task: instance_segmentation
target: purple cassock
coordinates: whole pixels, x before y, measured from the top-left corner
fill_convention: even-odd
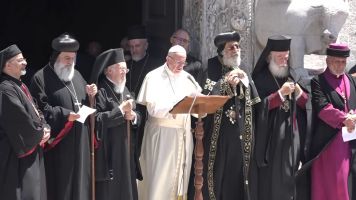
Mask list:
[[[341,129],[346,118],[347,113],[355,111],[351,108],[349,108],[349,103],[351,91],[350,86],[354,88],[354,82],[345,74],[338,76],[335,75],[327,68],[325,72],[319,76],[319,80],[322,79],[326,81],[324,86],[320,80],[320,93],[316,92],[315,86],[313,94],[322,94],[315,97],[320,102],[315,102],[324,105],[316,106],[313,105],[313,109],[320,121],[321,121],[337,132],[325,145],[323,149],[312,165],[311,172],[311,194],[312,200],[349,200],[348,181],[350,169],[351,155],[351,150],[349,142],[343,142]],[[339,57],[348,57],[349,53],[348,47],[344,45],[331,44],[328,49],[327,55]],[[329,93],[325,92],[324,88],[329,88],[330,93],[338,94],[341,98],[343,102],[338,105],[343,105],[345,108],[338,107],[331,101],[327,102],[330,98],[326,97]],[[319,97],[325,95],[325,98]],[[356,91],[353,88],[352,91]],[[316,125],[319,126],[320,123]]]

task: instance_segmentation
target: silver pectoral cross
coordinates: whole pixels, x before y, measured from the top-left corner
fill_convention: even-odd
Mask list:
[[[79,107],[77,108],[80,109],[82,104],[76,99],[76,102],[73,104]]]

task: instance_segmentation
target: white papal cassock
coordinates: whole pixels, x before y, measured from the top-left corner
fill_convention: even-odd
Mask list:
[[[191,131],[190,115],[186,114],[179,114],[175,116],[169,113],[173,106],[185,97],[201,91],[201,89],[193,77],[183,70],[178,74],[172,73],[166,64],[148,73],[145,78],[141,87],[137,100],[138,103],[146,105],[148,113],[148,118],[145,127],[140,160],[144,180],[138,183],[139,197],[140,200],[169,200],[178,199],[178,197],[186,196],[192,160],[193,146],[193,137]]]

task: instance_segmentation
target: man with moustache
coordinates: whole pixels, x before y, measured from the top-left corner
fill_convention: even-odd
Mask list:
[[[47,179],[48,198],[52,200],[88,200],[90,197],[90,157],[88,123],[82,123],[74,121],[80,117],[77,113],[81,106],[88,103],[89,95],[93,96],[97,93],[96,84],[88,85],[78,71],[74,69],[77,52],[79,48],[79,44],[77,40],[70,35],[65,33],[56,38],[52,42],[53,51],[48,64],[34,75],[32,79],[30,88],[33,95],[44,115],[47,121],[51,125],[52,131],[52,136],[49,140],[47,146],[47,151],[45,154],[45,163]]]
[[[240,67],[241,62],[240,51],[240,36],[236,31],[221,33],[214,38],[214,43],[217,48],[218,55],[208,60],[207,78],[205,84],[203,93],[209,95],[222,95],[231,97],[225,104],[213,114],[209,114],[204,120],[204,147],[205,151],[203,160],[204,166],[204,176],[203,193],[204,199],[215,199],[219,200],[240,199],[248,200],[253,199],[256,192],[251,186],[253,181],[251,179],[253,175],[251,170],[252,160],[252,150],[254,138],[254,120],[253,111],[255,106],[260,100],[250,76],[243,71]]]
[[[146,106],[148,113],[148,118],[145,126],[145,130],[142,147],[140,162],[142,168],[143,180],[138,184],[140,200],[158,200],[187,199],[187,192],[193,148],[193,138],[191,131],[190,114],[177,114],[175,115],[168,113],[174,106],[186,96],[198,93],[202,90],[191,75],[183,70],[186,58],[186,50],[177,44],[169,49],[165,64],[148,73],[146,76],[137,99],[137,102]]]
[[[47,200],[46,187],[46,181],[44,169],[43,154],[42,148],[44,144],[50,137],[50,129],[42,115],[37,109],[31,95],[28,90],[26,85],[21,81],[21,76],[26,75],[26,67],[27,63],[20,50],[16,45],[12,45],[0,51],[0,146],[0,195],[1,199],[12,200],[21,200],[25,199],[40,200]]]
[[[175,31],[170,38],[170,43],[171,41],[172,46],[177,45],[184,47],[187,53],[186,65],[184,66],[184,70],[191,74],[199,84],[202,88],[203,87],[205,82],[206,76],[205,78],[206,73],[206,69],[204,69],[202,64],[201,61],[196,58],[189,53],[190,47],[190,36],[187,30],[180,28]]]
[[[261,98],[262,102],[258,107],[256,115],[256,136],[255,153],[258,169],[258,199],[270,199],[277,200],[296,199],[296,184],[295,175],[301,160],[302,154],[302,139],[306,133],[306,103],[308,99],[308,95],[302,88],[296,79],[292,76],[288,62],[291,38],[288,36],[278,35],[269,37],[267,44],[257,62],[252,74],[258,92]]]
[[[149,54],[147,50],[149,45],[148,40],[146,33],[145,27],[141,25],[130,26],[127,32],[128,42],[130,49],[131,56],[131,60],[127,63],[129,71],[127,75],[127,79],[126,85],[129,90],[134,94],[133,96],[137,97],[139,91],[143,81],[147,73],[154,69],[162,63],[159,63],[158,59]]]
[[[100,54],[95,61],[91,78],[92,82],[98,82],[99,91],[96,97],[96,138],[98,142],[98,147],[96,150],[96,199],[115,200],[119,199],[132,200],[137,200],[136,170],[139,164],[136,156],[137,146],[136,138],[132,133],[128,139],[128,132],[127,125],[127,119],[131,125],[136,125],[139,121],[139,117],[138,113],[134,111],[135,105],[132,99],[127,99],[127,95],[131,94],[125,86],[126,79],[126,75],[128,71],[124,57],[124,52],[122,48],[108,50]]]
[[[151,71],[163,63],[156,58],[148,52],[148,45],[149,47],[148,38],[146,32],[145,26],[139,25],[135,25],[128,28],[127,34],[128,40],[128,44],[130,48],[131,60],[127,62],[127,66],[129,70],[127,77],[126,86],[131,93],[132,98],[135,100],[141,87],[143,81],[147,73]],[[146,107],[140,104],[137,104],[137,109],[141,114],[142,122],[139,126],[134,128],[135,134],[138,138],[139,148],[140,149],[144,132],[144,128],[146,119]],[[140,150],[137,152],[140,153]]]

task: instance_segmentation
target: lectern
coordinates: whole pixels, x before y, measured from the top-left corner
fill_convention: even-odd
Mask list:
[[[204,181],[202,176],[203,172],[203,161],[204,150],[202,140],[204,133],[202,117],[206,114],[211,114],[216,112],[219,108],[223,106],[230,97],[226,96],[210,95],[212,96],[204,96],[186,97],[176,104],[170,112],[172,114],[198,114],[198,122],[196,122],[195,133],[195,146],[194,153],[195,157],[194,172],[195,175],[194,180],[195,193],[194,200],[203,200],[202,191],[203,181]]]

